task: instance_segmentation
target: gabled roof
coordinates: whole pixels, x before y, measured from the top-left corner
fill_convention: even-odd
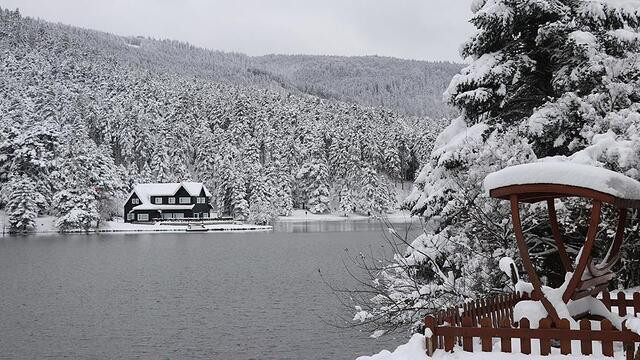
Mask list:
[[[135,193],[141,201],[142,205],[156,205],[151,203],[151,196],[170,196],[175,195],[178,190],[182,187],[192,196],[199,196],[202,190],[204,189],[205,196],[211,197],[211,194],[203,184],[198,182],[181,182],[179,183],[154,183],[136,184],[129,198]]]

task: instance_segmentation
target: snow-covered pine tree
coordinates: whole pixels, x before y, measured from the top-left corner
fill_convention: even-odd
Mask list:
[[[639,89],[639,5],[633,2],[611,1],[533,0],[475,0],[472,6],[474,14],[471,21],[479,30],[463,47],[462,54],[472,62],[452,79],[444,96],[463,113],[436,138],[428,163],[422,168],[407,204],[414,214],[425,216],[429,224],[427,232],[412,242],[405,253],[395,257],[395,262],[382,269],[373,284],[382,295],[362,304],[367,314],[360,319],[378,319],[377,325],[419,323],[424,313],[497,290],[505,283],[501,273],[495,271],[499,258],[516,254],[505,205],[487,197],[482,188],[482,181],[487,174],[504,167],[551,155],[571,156],[571,160],[607,166],[638,179],[637,162],[639,153],[637,144]],[[548,260],[554,255],[543,239],[551,235],[547,224],[529,220],[524,227],[530,229],[528,238],[539,250],[532,253],[537,266],[546,266],[546,274],[553,268]],[[633,265],[622,263],[622,276],[625,287],[640,279],[624,273],[640,273]],[[524,209],[523,219],[534,219],[540,209],[532,206]],[[582,228],[565,222],[565,227],[574,231],[571,238],[582,238]],[[569,200],[560,216],[565,219],[573,206]],[[550,284],[555,285],[559,280],[550,277]]]
[[[297,175],[297,179],[301,181],[301,186],[304,190],[309,211],[313,213],[327,213],[330,209],[330,198],[328,182],[328,174],[327,167],[324,161],[314,159],[313,161],[303,164]]]
[[[42,196],[35,190],[35,183],[26,176],[22,175],[15,178],[8,184],[11,190],[8,203],[6,207],[9,223],[9,232],[26,232],[34,229],[36,220],[38,213],[37,198]]]

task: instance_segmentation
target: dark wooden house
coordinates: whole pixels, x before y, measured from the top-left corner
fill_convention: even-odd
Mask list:
[[[159,183],[139,184],[135,185],[124,206],[124,214],[126,222],[149,222],[158,219],[181,219],[188,218],[205,219],[214,216],[210,203],[211,199],[211,194],[202,183],[192,182],[182,182],[178,183]]]

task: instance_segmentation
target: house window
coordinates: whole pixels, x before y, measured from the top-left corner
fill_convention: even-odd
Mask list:
[[[203,212],[202,214],[202,218],[209,218],[209,213],[207,212]]]
[[[132,221],[130,220],[134,220],[135,215],[133,214],[135,213],[128,213],[127,216],[127,220]]]
[[[149,215],[147,214],[137,214],[137,220],[140,221],[148,221],[149,219]]]
[[[199,213],[193,213],[193,217],[195,218],[199,218]]]
[[[179,199],[179,203],[182,204],[190,204],[191,202],[191,198],[189,197],[180,197]]]
[[[133,205],[137,205],[140,204],[140,200],[137,198],[133,198],[131,201],[131,202]]]
[[[155,200],[155,204],[162,204],[162,197],[156,197]]]
[[[204,197],[197,197],[197,203],[200,204],[204,204],[206,202],[206,198]]]
[[[186,217],[184,215],[184,213],[174,213],[173,216],[174,218],[179,219]]]
[[[168,203],[171,204],[175,204],[176,200],[174,197],[169,197],[168,199]]]

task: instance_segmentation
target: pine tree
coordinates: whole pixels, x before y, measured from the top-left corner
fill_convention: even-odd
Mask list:
[[[12,232],[26,232],[35,229],[35,221],[37,217],[38,211],[36,200],[39,195],[36,191],[34,182],[25,176],[21,176],[11,182],[10,186],[11,191],[7,205],[7,212],[9,220],[9,230]]]
[[[315,161],[309,163],[305,163],[299,171],[297,177],[301,182],[305,192],[309,210],[313,213],[324,213],[329,211],[330,207],[330,197],[328,183],[328,173],[326,164],[322,161],[315,160]]]

